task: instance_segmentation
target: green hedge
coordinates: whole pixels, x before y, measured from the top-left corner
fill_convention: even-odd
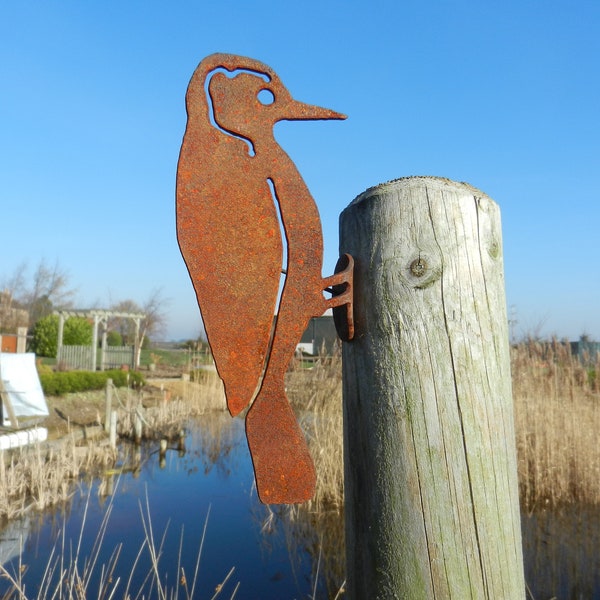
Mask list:
[[[57,354],[59,319],[58,315],[50,314],[38,321],[34,326],[31,344],[31,350],[40,356],[55,358]],[[63,345],[75,345],[88,346],[92,344],[93,330],[92,324],[86,319],[82,317],[67,318],[64,323],[63,340]]]
[[[42,388],[45,394],[51,396],[60,396],[69,393],[103,389],[106,385],[107,379],[112,379],[113,383],[116,387],[126,387],[128,384],[134,387],[143,385],[145,382],[143,377],[139,372],[133,371],[128,372],[120,370],[110,370],[101,372],[81,371],[42,373],[39,375]]]

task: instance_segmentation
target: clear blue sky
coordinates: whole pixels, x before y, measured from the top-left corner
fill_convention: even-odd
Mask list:
[[[339,212],[358,194],[377,183],[408,175],[435,175],[472,183],[501,205],[508,305],[517,307],[517,333],[540,328],[542,333],[577,338],[583,331],[600,340],[600,2],[590,1],[342,1],[265,2],[261,1],[25,1],[0,4],[0,200],[2,207],[0,279],[26,260],[33,267],[43,257],[68,269],[82,308],[131,298],[141,303],[159,285],[172,302],[167,338],[196,337],[201,327],[194,293],[176,244],[174,198],[176,164],[186,119],[183,95],[193,71],[203,57],[217,51],[246,55],[270,64],[296,98],[347,113],[348,121],[279,123],[277,139],[299,167],[320,209],[325,237],[325,276],[332,270],[337,254]]]

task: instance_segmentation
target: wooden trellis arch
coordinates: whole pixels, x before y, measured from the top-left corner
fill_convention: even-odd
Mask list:
[[[57,352],[57,359],[59,359],[63,353],[63,344],[64,324],[67,319],[71,317],[82,317],[88,319],[93,320],[93,333],[91,351],[91,370],[95,370],[97,363],[98,337],[98,330],[100,325],[102,325],[101,353],[100,368],[104,370],[107,345],[108,320],[111,318],[124,318],[133,320],[135,327],[135,332],[133,350],[133,357],[131,367],[139,367],[140,361],[140,343],[139,334],[141,321],[146,318],[146,314],[142,313],[133,313],[101,309],[91,309],[89,310],[66,310],[54,311],[59,318]]]

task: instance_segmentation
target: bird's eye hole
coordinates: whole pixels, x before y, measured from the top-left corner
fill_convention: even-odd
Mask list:
[[[274,103],[275,97],[272,91],[268,89],[262,89],[257,93],[257,98],[261,104],[266,105],[270,105]]]

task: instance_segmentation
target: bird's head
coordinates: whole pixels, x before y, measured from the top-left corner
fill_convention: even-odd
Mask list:
[[[296,101],[291,95],[272,70],[267,68],[263,71],[242,71],[230,76],[221,71],[213,74],[208,87],[214,111],[214,119],[218,126],[232,133],[254,141],[266,135],[271,136],[274,123],[283,120],[312,120],[345,119],[346,116],[331,110]]]

